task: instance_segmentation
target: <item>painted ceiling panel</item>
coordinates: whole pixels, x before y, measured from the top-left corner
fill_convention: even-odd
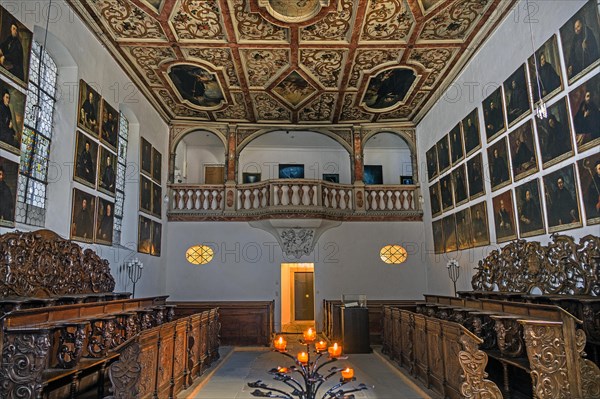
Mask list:
[[[434,93],[443,91],[485,39],[514,5],[516,0],[67,0],[70,4],[106,45],[167,122],[200,121],[270,124],[286,123],[313,124],[388,122],[418,123],[435,100]]]

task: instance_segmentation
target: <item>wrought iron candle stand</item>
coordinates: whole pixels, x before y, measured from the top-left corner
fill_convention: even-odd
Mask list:
[[[141,277],[143,269],[143,263],[136,258],[131,260],[125,264],[126,269],[127,267],[128,275],[129,279],[133,282],[132,294],[132,298],[135,298],[135,288],[137,283]]]
[[[447,263],[447,267],[449,276],[453,283],[454,287],[454,295],[457,296],[456,283],[459,277],[459,273],[460,266],[457,260],[455,259],[450,259]]]
[[[339,382],[329,389],[322,395],[321,399],[352,399],[356,397],[351,393],[369,389],[366,385],[362,383],[348,390],[340,389],[345,385],[356,380],[351,369],[335,367],[330,368],[325,375],[319,372],[324,367],[337,361],[347,359],[347,357],[328,357],[326,361],[320,364],[323,355],[328,354],[327,350],[317,350],[315,345],[314,353],[318,357],[311,362],[311,342],[301,341],[302,345],[306,345],[306,361],[304,362],[283,350],[274,349],[278,352],[294,361],[295,365],[286,368],[278,367],[270,370],[269,374],[273,375],[274,380],[279,381],[291,388],[290,394],[284,390],[271,387],[259,380],[248,384],[250,388],[257,388],[250,394],[256,397],[261,397],[287,399],[316,399],[321,385],[338,373],[346,374],[351,371],[351,376],[347,378],[342,376]],[[295,373],[299,374],[301,378],[291,377]]]

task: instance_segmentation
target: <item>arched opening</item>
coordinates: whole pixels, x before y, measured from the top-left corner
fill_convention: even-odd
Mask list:
[[[247,183],[288,177],[330,181],[345,184],[351,184],[351,170],[349,153],[340,143],[325,134],[311,131],[291,130],[276,130],[264,134],[251,141],[241,150],[239,157],[237,178],[239,183]]]
[[[395,133],[387,132],[379,132],[370,137],[364,145],[364,172],[363,181],[367,184],[414,184],[413,171],[413,159],[411,150],[407,142]]]
[[[225,180],[225,155],[226,151],[223,141],[215,133],[205,130],[194,130],[185,135],[177,144],[175,152],[174,183],[199,184],[223,184]]]

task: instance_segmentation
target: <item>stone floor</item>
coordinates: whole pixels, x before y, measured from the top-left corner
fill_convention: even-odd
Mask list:
[[[260,348],[223,348],[222,360],[192,387],[178,396],[179,398],[222,399],[254,398],[251,393],[255,388],[248,387],[246,383],[261,380],[273,387],[282,387],[287,391],[286,386],[279,382],[273,380],[267,371],[276,366],[288,367],[292,364],[291,360],[283,355]],[[346,386],[356,386],[360,383],[366,384],[370,389],[354,393],[356,399],[404,399],[433,398],[399,370],[385,360],[383,356],[376,352],[371,354],[356,354],[348,355],[348,359],[326,366],[321,370],[328,370],[333,366],[354,368],[357,381]],[[335,376],[322,387],[318,396],[320,399],[327,388],[339,381],[339,377]],[[292,348],[289,353],[296,353],[296,348]]]

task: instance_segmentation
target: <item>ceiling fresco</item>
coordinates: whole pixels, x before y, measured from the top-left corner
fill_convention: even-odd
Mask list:
[[[99,37],[167,121],[204,121],[242,123],[267,123],[328,124],[392,122],[417,123],[436,100],[435,95],[446,88],[482,42],[514,5],[515,0],[67,0],[76,11]]]

